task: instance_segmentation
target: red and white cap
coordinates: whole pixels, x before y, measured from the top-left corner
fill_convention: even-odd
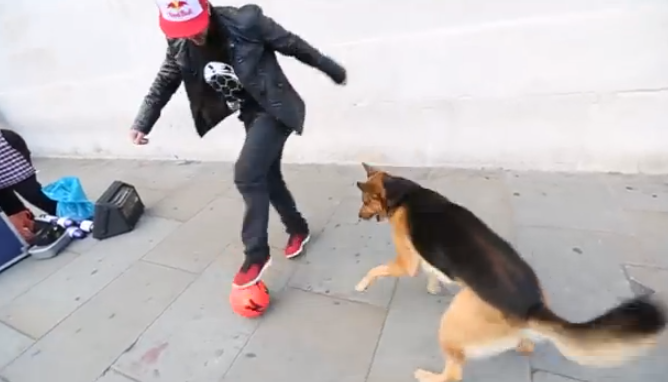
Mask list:
[[[165,35],[169,38],[185,38],[194,36],[205,30],[209,23],[208,0],[156,0],[160,14],[160,26]]]

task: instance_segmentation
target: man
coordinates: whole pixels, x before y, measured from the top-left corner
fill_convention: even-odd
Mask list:
[[[238,110],[246,131],[245,143],[235,164],[234,181],[245,202],[242,235],[246,258],[233,281],[233,287],[243,288],[258,282],[270,261],[268,239],[269,204],[273,206],[279,214],[289,236],[285,257],[292,258],[299,255],[310,238],[308,225],[300,213],[281,173],[281,159],[285,142],[291,133],[302,134],[305,115],[305,104],[286,77],[278,63],[275,52],[290,56],[325,73],[337,84],[344,84],[346,80],[345,69],[300,38],[286,30],[269,17],[256,5],[246,5],[242,7],[214,7],[205,0],[185,0],[173,1],[157,0],[160,13],[160,26],[168,41],[166,57],[142,105],[131,131],[131,139],[135,144],[142,145],[148,143],[147,135],[159,117],[162,110],[183,81],[189,101],[195,128],[201,137],[223,120]]]
[[[57,202],[46,196],[42,190],[42,186],[36,177],[36,171],[31,162],[31,154],[25,141],[19,134],[11,130],[0,129],[0,209],[4,211],[6,215],[11,216],[26,210],[25,206],[15,193],[20,194],[24,199],[49,215],[56,215],[57,209]]]

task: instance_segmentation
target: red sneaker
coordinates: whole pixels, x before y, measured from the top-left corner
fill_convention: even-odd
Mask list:
[[[263,273],[269,266],[271,262],[270,256],[265,261],[260,263],[254,262],[252,263],[246,260],[237,273],[234,278],[233,283],[233,288],[243,289],[253,285],[257,283],[261,278]]]
[[[303,252],[305,246],[310,239],[310,234],[296,234],[289,237],[288,243],[285,249],[285,257],[289,259],[293,258],[299,255]]]

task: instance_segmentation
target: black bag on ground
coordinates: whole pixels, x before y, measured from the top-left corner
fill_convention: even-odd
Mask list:
[[[144,205],[135,187],[129,184],[119,181],[114,181],[96,202],[95,207],[93,226],[92,234],[94,238],[100,240],[108,238],[132,231],[140,218],[143,214],[145,209]]]

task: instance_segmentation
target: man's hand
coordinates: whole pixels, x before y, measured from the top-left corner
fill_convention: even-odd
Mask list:
[[[334,82],[339,85],[345,85],[347,82],[347,73],[344,67],[339,64],[332,59],[328,57],[324,57],[322,62],[322,66],[325,72],[332,80]]]
[[[146,137],[146,134],[136,130],[132,129],[130,132],[130,137],[132,141],[135,145],[145,145],[149,143],[149,141]]]

